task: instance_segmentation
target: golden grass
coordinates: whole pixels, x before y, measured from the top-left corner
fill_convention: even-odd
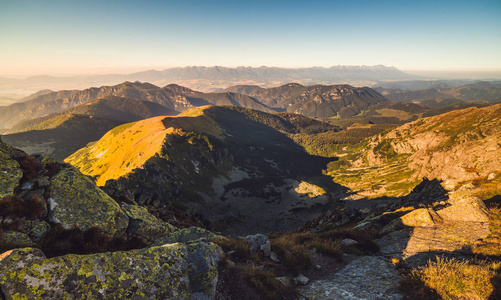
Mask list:
[[[411,271],[410,277],[414,280],[420,281],[433,290],[443,299],[449,300],[458,299],[489,299],[494,291],[494,287],[493,282],[497,276],[496,272],[499,267],[499,263],[491,263],[484,261],[462,261],[454,259],[448,259],[440,258],[435,262],[429,262],[426,266],[416,270]]]
[[[474,254],[478,254],[490,256],[494,256],[501,257],[501,208],[493,206],[489,208],[489,228],[491,232],[488,237],[484,238],[482,242],[472,245],[472,251]]]
[[[96,184],[102,186],[110,179],[117,179],[127,174],[134,169],[140,167],[150,158],[160,151],[164,141],[165,136],[174,132],[174,128],[166,128],[163,123],[164,117],[156,117],[133,123],[117,133],[115,130],[110,131],[96,143],[89,147],[81,149],[66,159],[65,161],[77,167],[83,173],[97,178]]]

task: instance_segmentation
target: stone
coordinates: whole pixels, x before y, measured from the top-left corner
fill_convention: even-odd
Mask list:
[[[368,214],[372,212],[372,209],[370,208],[363,208],[358,211],[363,214]]]
[[[433,226],[435,223],[428,209],[424,208],[420,208],[412,211],[408,213],[401,217],[400,218],[401,222],[402,220],[403,225],[411,227],[422,226]]]
[[[44,176],[36,179],[35,182],[39,189],[40,188],[44,188],[50,186],[50,182],[48,178],[49,177]]]
[[[299,284],[303,285],[307,285],[309,281],[310,281],[308,277],[307,277],[302,274],[300,274],[294,278],[294,281],[298,283]]]
[[[129,225],[127,229],[127,235],[129,238],[134,237],[139,237],[149,244],[159,241],[168,237],[170,233],[176,230],[176,228],[169,224],[158,219],[148,212],[147,208],[135,205],[123,204],[121,207],[129,219]]]
[[[496,178],[496,174],[494,173],[489,173],[487,177],[487,180],[491,181],[489,180],[494,180]]]
[[[23,174],[17,161],[15,161],[12,157],[14,150],[13,148],[4,143],[0,140],[0,198],[8,196],[13,194],[14,188],[18,186]]]
[[[280,261],[276,253],[272,251],[270,254],[270,259],[275,262],[277,263],[281,262]]]
[[[30,190],[34,187],[34,183],[30,181],[27,181],[23,183],[20,187],[21,190]]]
[[[114,200],[97,187],[93,181],[73,167],[67,164],[61,164],[61,170],[55,176],[51,178],[51,187],[50,198],[48,199],[49,209],[49,220],[54,223],[60,223],[65,229],[69,229],[75,226],[83,231],[87,230],[95,226],[99,226],[102,231],[111,235],[123,235],[128,225],[128,217]]]
[[[327,278],[320,280],[312,281],[309,285],[298,288],[299,293],[307,299],[321,299],[360,300],[364,299],[373,300],[379,299],[392,300],[403,299],[403,297],[398,291],[398,287],[401,277],[399,272],[393,264],[379,257],[367,256],[363,256],[352,261],[341,270],[328,276]]]
[[[218,274],[217,265],[222,256],[221,248],[213,243],[195,243],[189,245],[177,243],[135,250],[84,255],[66,255],[47,259],[39,249],[31,248],[16,249],[0,255],[0,288],[6,299],[83,299],[214,299]]]
[[[452,195],[449,201],[452,205],[445,208],[436,212],[443,219],[449,221],[474,222],[488,222],[489,220],[488,210],[483,202],[480,198],[471,196],[460,192]]]
[[[412,229],[402,229],[404,230],[395,231],[388,234],[380,238],[375,240],[375,243],[379,246],[381,254],[388,255],[396,255],[401,254],[406,249],[410,236]]]
[[[50,229],[50,225],[46,222],[42,220],[32,220],[34,221],[30,221],[28,234],[33,241],[38,243],[39,242],[45,237],[49,230]]]
[[[288,287],[292,286],[291,280],[287,277],[283,276],[281,277],[276,277],[275,279],[283,285],[287,287]]]
[[[264,255],[267,257],[269,257],[271,253],[271,244],[269,240],[266,243],[260,246],[261,251],[263,251]]]
[[[32,241],[28,235],[24,233],[17,231],[9,230],[5,230],[0,233],[0,251],[10,250],[11,249],[23,247],[31,247],[35,245],[34,241]]]
[[[228,259],[229,260],[226,260],[227,265],[231,268],[235,268],[236,266],[235,262],[232,261]]]
[[[172,232],[167,239],[164,240],[163,243],[174,243],[178,242],[185,243],[199,241],[212,240],[210,239],[222,238],[208,230],[198,227],[191,227]]]
[[[254,235],[250,235],[245,238],[249,244],[251,249],[251,250],[256,251],[263,245],[267,242],[269,241],[268,237],[264,235],[260,234],[256,234]]]
[[[341,242],[341,245],[346,247],[353,246],[357,245],[358,243],[358,241],[348,238],[344,238]]]

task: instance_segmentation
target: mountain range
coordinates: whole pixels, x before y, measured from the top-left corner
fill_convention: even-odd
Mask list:
[[[72,298],[76,294],[96,298],[145,297],[223,299],[262,299],[341,298],[354,294],[360,299],[370,299],[375,293],[383,299],[439,299],[438,295],[448,295],[450,288],[437,285],[445,273],[466,290],[453,294],[478,299],[497,299],[501,293],[498,287],[501,228],[500,104],[484,103],[482,107],[471,107],[424,118],[433,110],[415,103],[394,103],[387,101],[371,104],[353,118],[316,119],[286,111],[270,113],[240,106],[210,105],[192,107],[174,116],[154,115],[177,112],[153,102],[108,94],[15,126],[18,135],[43,135],[55,130],[70,129],[63,140],[51,144],[55,155],[76,137],[94,139],[60,163],[44,155],[31,156],[0,141],[0,249],[5,252],[0,255],[0,293],[7,298]],[[367,91],[346,86],[306,87],[293,84],[279,95],[314,101],[304,93],[324,91],[334,104],[337,90],[346,89],[360,94]],[[163,92],[149,93],[159,88],[139,83],[124,83],[127,93],[154,98]],[[178,95],[201,95],[197,92],[175,85],[165,89]],[[79,98],[78,92],[67,91],[61,104]],[[405,124],[379,124],[375,122],[403,117]],[[256,93],[267,91],[256,87],[235,87],[243,92]],[[356,100],[348,99],[347,104],[357,106]],[[143,90],[129,87],[134,84],[141,85]]]
[[[248,95],[227,91],[219,93],[201,93],[172,83],[161,88],[148,83],[132,82],[125,82],[114,86],[103,86],[99,88],[91,88],[80,91],[72,90],[44,93],[38,96],[30,97],[27,101],[15,103],[5,107],[0,107],[0,128],[10,128],[22,121],[54,114],[94,99],[108,95],[112,95],[153,102],[180,112],[189,108],[211,104],[216,105],[233,105],[256,109],[267,112],[286,111],[317,117],[352,116],[358,114],[369,106],[387,101],[388,100],[370,88],[357,88],[346,85],[318,86],[310,86],[306,87],[299,84],[288,84],[280,87],[260,90]]]
[[[275,86],[291,82],[297,82],[310,85],[315,84],[358,83],[376,82],[386,80],[397,80],[412,79],[416,77],[403,72],[393,67],[388,67],[380,65],[374,66],[333,66],[328,68],[318,67],[291,69],[293,68],[263,67],[244,67],[230,68],[218,66],[211,67],[195,66],[180,68],[171,68],[160,71],[152,70],[127,74],[113,74],[64,77],[44,76],[34,76],[23,79],[0,77],[0,90],[24,89],[28,88],[32,90],[49,89],[56,90],[72,88],[79,89],[90,86],[113,85],[126,81],[132,81],[150,82],[157,85],[165,85],[171,83],[175,83],[199,90],[208,92],[238,84],[258,84],[266,86]]]

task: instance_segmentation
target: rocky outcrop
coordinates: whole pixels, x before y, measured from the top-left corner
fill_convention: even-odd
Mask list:
[[[18,163],[12,157],[13,149],[7,145],[3,143],[0,138],[0,197],[4,197],[13,194],[14,188],[18,185],[20,180],[22,176],[22,171],[21,171]]]
[[[141,239],[148,244],[151,244],[160,240],[164,239],[170,235],[170,233],[176,230],[174,226],[159,220],[154,216],[148,212],[147,208],[135,205],[122,204],[122,208],[129,220],[126,234],[129,238],[136,237]]]
[[[364,256],[354,260],[348,264],[341,270],[325,279],[314,281],[310,284],[304,287],[299,288],[299,292],[308,299],[328,299],[351,300],[358,300],[367,299],[371,300],[384,299],[392,300],[403,299],[403,297],[398,291],[398,283],[401,279],[400,272],[389,261],[379,257]]]
[[[122,208],[117,202],[97,187],[92,180],[70,165],[59,163],[50,158],[42,156],[33,157],[0,142],[0,160],[2,160],[6,178],[5,190],[8,195],[0,198],[0,251],[23,247],[40,247],[50,256],[70,253],[89,253],[114,250],[125,250],[153,244],[167,238],[176,228],[150,214],[145,207],[123,204]],[[4,168],[11,165],[10,170]]]
[[[222,255],[221,249],[216,244],[199,242],[188,244],[177,243],[124,252],[103,253],[87,255],[68,255],[47,259],[40,250],[33,248],[26,248],[11,250],[0,255],[0,290],[6,299],[143,299],[214,299],[218,275],[217,264]]]
[[[53,223],[62,225],[65,229],[69,229],[74,226],[84,231],[94,226],[100,226],[101,230],[112,235],[120,235],[124,233],[128,224],[128,219],[120,207],[114,200],[101,190],[87,177],[70,165],[62,165],[61,169],[51,180],[51,187],[50,197],[48,200],[50,213],[49,214],[49,220]]]
[[[455,111],[432,117],[421,119],[401,126],[383,135],[374,138],[369,144],[370,149],[367,156],[368,164],[374,166],[382,163],[398,155],[407,155],[410,168],[416,171],[414,178],[420,178],[425,176],[429,178],[437,178],[448,182],[449,189],[453,189],[459,182],[487,176],[491,173],[501,169],[501,161],[499,140],[501,139],[501,104],[480,108],[469,108]]]
[[[215,234],[208,230],[198,227],[191,227],[175,231],[170,234],[168,238],[162,241],[164,243],[179,243],[177,242],[183,243],[195,241],[215,239],[221,236]]]

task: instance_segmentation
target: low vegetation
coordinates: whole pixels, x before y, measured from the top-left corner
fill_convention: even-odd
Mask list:
[[[300,232],[294,232],[278,233],[270,235],[271,248],[277,255],[279,262],[273,261],[269,258],[265,257],[261,251],[252,251],[245,239],[220,238],[213,241],[222,247],[223,251],[227,254],[227,261],[222,264],[222,273],[229,273],[228,269],[232,270],[234,277],[241,277],[245,283],[252,287],[265,299],[290,299],[291,295],[296,295],[292,281],[294,277],[310,268],[312,264],[312,255],[321,255],[332,258],[339,263],[343,263],[343,253],[349,253],[357,255],[372,254],[378,251],[378,246],[373,242],[374,234],[361,230],[345,228],[330,230],[322,233]],[[358,244],[354,246],[343,246],[341,241],[345,238],[356,240]],[[280,277],[290,284],[285,284],[277,280]]]
[[[430,262],[425,266],[410,272],[402,284],[402,291],[411,299],[435,299],[437,298],[449,300],[458,299],[499,299],[501,292],[499,289],[501,282],[501,277],[499,273],[501,267],[501,263],[481,260],[463,260],[443,258],[438,258],[436,262]]]

